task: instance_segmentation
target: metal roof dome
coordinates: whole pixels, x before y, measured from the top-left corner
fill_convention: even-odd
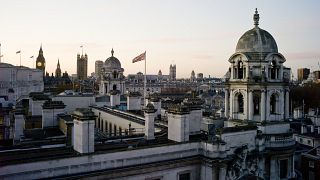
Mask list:
[[[121,69],[121,64],[119,60],[115,57],[113,56],[114,52],[113,48],[111,51],[111,54],[112,56],[106,59],[105,63],[104,63],[106,68],[111,69]]]
[[[277,53],[278,52],[278,48],[276,42],[270,33],[258,27],[259,23],[259,15],[257,9],[256,10],[253,19],[254,19],[254,23],[255,27],[252,29],[244,33],[238,41],[236,49],[236,52],[242,52],[240,53],[249,52],[254,52],[269,53],[273,52]]]

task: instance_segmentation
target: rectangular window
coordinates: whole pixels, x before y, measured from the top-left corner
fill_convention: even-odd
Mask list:
[[[309,166],[310,168],[314,168],[314,161],[309,161]]]
[[[191,180],[191,176],[190,172],[185,172],[187,173],[180,173],[178,176],[178,180]]]
[[[282,179],[287,178],[288,168],[288,159],[282,159],[284,160],[280,160],[280,179]]]

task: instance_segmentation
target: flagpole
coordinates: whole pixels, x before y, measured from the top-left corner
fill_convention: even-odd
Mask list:
[[[145,53],[145,67],[144,80],[144,105],[146,108],[146,51]]]
[[[1,42],[0,45],[0,64],[1,62],[1,57],[2,59],[1,50]]]
[[[20,68],[21,66],[21,49],[19,54],[20,56]]]

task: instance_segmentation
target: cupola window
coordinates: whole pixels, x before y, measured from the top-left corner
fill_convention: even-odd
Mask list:
[[[276,114],[277,102],[277,95],[276,94],[272,94],[270,98],[270,113],[272,114]]]
[[[243,113],[244,111],[244,99],[242,94],[240,92],[237,97],[238,107],[238,111],[239,113]]]

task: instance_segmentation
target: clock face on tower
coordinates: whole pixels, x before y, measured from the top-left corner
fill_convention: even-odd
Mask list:
[[[37,66],[41,67],[39,66],[42,66],[42,64],[43,63],[39,62],[38,61]]]

